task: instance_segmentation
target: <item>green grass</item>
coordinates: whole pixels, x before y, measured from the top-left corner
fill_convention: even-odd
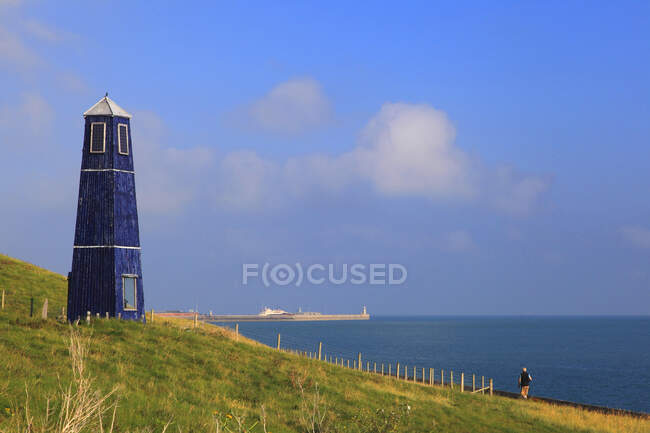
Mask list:
[[[424,432],[563,432],[574,431],[613,432],[618,431],[649,432],[650,422],[625,417],[605,416],[568,408],[554,408],[544,404],[462,393],[446,389],[409,384],[392,379],[351,370],[277,351],[243,338],[236,341],[230,331],[208,325],[193,330],[189,321],[158,320],[153,324],[101,319],[75,327],[81,334],[92,338],[86,365],[98,390],[105,393],[117,385],[118,406],[115,431],[162,431],[167,421],[174,421],[170,431],[214,431],[214,415],[243,414],[253,421],[259,417],[260,407],[265,405],[269,432],[305,432],[299,418],[303,410],[298,383],[302,380],[311,395],[317,385],[326,403],[331,426],[339,431],[359,431],[355,418],[361,411],[392,410],[410,405],[412,409],[399,431]],[[67,346],[72,326],[56,320],[52,316],[60,313],[66,297],[66,282],[64,277],[11,258],[0,255],[0,289],[7,289],[6,307],[0,314],[0,432],[11,431],[18,417],[24,417],[27,389],[31,413],[43,416],[47,406],[56,407],[60,384],[66,386],[71,380],[71,364]],[[46,321],[40,320],[40,308],[45,297],[49,298],[50,318]],[[35,297],[35,318],[29,318],[29,299]],[[259,424],[253,431],[261,431]]]

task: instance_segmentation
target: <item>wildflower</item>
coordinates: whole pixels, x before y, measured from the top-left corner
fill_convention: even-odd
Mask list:
[[[226,416],[228,419],[232,419],[232,415],[231,414],[227,414]]]

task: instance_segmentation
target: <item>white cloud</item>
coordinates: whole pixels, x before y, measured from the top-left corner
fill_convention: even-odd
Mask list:
[[[319,126],[330,120],[331,116],[331,105],[318,81],[311,78],[296,78],[279,84],[272,88],[268,94],[251,104],[246,110],[246,118],[256,127],[266,131],[285,134],[298,134]]]
[[[197,197],[204,181],[206,172],[213,164],[213,153],[209,148],[197,147],[183,149],[166,146],[165,140],[167,130],[164,123],[156,114],[149,112],[140,112],[134,115],[133,133],[133,149],[139,205],[143,212],[163,214],[179,212]]]
[[[544,177],[533,175],[524,174],[509,166],[500,166],[493,170],[486,170],[483,186],[485,187],[488,202],[494,207],[502,211],[513,214],[524,214],[529,212],[535,205],[539,198],[549,187],[550,181]]]
[[[80,76],[74,73],[70,72],[62,72],[57,75],[56,80],[58,85],[64,90],[66,91],[78,93],[84,93],[88,92],[88,87],[85,80]]]
[[[280,188],[278,184],[280,180],[279,169],[276,164],[262,159],[253,151],[238,151],[230,153],[219,163],[219,175],[216,187],[216,198],[218,206],[226,209],[237,210],[252,209],[262,207],[272,207],[274,203],[280,203],[271,196]]]
[[[457,252],[463,252],[472,250],[476,247],[474,242],[469,232],[462,230],[457,230],[446,234],[445,239],[445,245],[450,251]]]
[[[356,163],[356,168],[362,176],[368,178],[379,192],[390,195],[412,195],[436,198],[467,198],[477,195],[469,157],[454,145],[455,129],[444,113],[427,105],[392,104],[386,103],[376,116],[371,119],[362,134],[362,144],[353,151],[351,155]]]
[[[39,21],[33,20],[28,20],[24,22],[23,27],[26,33],[41,40],[52,43],[58,43],[72,38],[74,36],[67,32],[52,28]]]
[[[642,248],[650,248],[650,229],[645,228],[640,226],[626,226],[619,229],[619,231],[624,240],[633,245]]]
[[[4,138],[0,143],[13,148],[25,145],[28,141],[31,149],[36,144],[45,145],[50,142],[34,139],[41,137],[50,130],[54,121],[55,114],[54,110],[44,98],[37,93],[25,93],[21,97],[19,102],[15,105],[5,105],[0,107],[0,127],[2,127],[2,131],[0,131],[0,137]]]
[[[23,3],[23,1],[21,0],[0,0],[0,6],[17,6]]]
[[[362,132],[359,145],[349,152],[333,157],[322,155],[310,155],[291,158],[283,163],[265,161],[253,152],[240,152],[229,155],[222,166],[229,187],[227,192],[218,194],[218,203],[222,206],[229,204],[241,208],[261,207],[310,194],[335,194],[355,183],[364,183],[371,186],[379,195],[422,197],[426,199],[481,203],[507,213],[523,214],[531,210],[548,186],[548,181],[540,177],[523,174],[510,167],[489,168],[454,144],[455,130],[445,113],[423,104],[415,105],[399,103],[393,104],[387,103],[368,123]]]
[[[13,68],[21,70],[29,70],[41,64],[41,60],[31,49],[27,47],[19,37],[5,28],[0,27],[0,63],[3,63]]]

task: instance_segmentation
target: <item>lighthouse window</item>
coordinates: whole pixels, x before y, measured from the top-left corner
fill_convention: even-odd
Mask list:
[[[106,126],[105,123],[91,123],[90,149],[90,153],[105,153],[105,130]]]
[[[137,286],[135,277],[131,277],[123,276],[123,310],[137,310],[136,295],[136,288]]]
[[[125,124],[118,124],[118,150],[120,154],[125,155],[129,155],[128,132],[128,126]]]

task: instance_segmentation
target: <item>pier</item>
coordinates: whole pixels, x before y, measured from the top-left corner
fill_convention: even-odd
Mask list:
[[[192,319],[209,322],[278,322],[291,321],[295,322],[316,321],[338,321],[361,320],[370,320],[370,314],[331,314],[309,313],[292,313],[273,315],[223,315],[201,314],[193,312],[161,312],[156,314],[160,316]]]

